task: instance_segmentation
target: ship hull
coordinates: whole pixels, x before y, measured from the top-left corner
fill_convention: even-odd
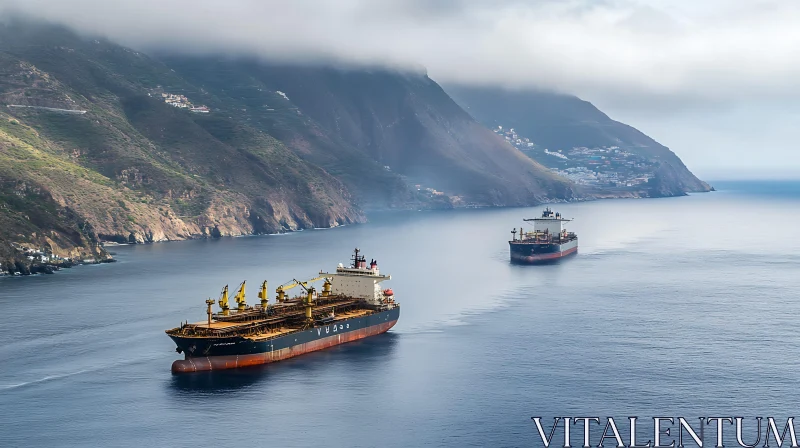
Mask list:
[[[578,241],[576,237],[575,239],[562,243],[552,243],[546,244],[521,242],[517,241],[513,242],[509,242],[510,248],[510,261],[523,264],[535,264],[552,262],[578,253]]]
[[[239,336],[223,338],[210,338],[170,336],[181,351],[185,353],[185,359],[174,361],[171,372],[177,373],[227,369],[251,366],[275,362],[341,344],[358,340],[386,332],[395,325],[399,317],[399,306],[389,310],[375,313],[368,316],[352,318],[291,333],[273,339],[261,340],[254,340]]]

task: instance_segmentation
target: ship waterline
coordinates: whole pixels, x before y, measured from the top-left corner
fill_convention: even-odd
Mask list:
[[[519,263],[533,263],[551,261],[557,260],[568,256],[577,254],[578,250],[577,239],[563,244],[558,245],[554,244],[549,247],[527,247],[523,245],[518,245],[512,248],[510,256],[511,261]]]
[[[317,327],[292,333],[272,339],[259,341],[241,337],[233,339],[206,339],[171,336],[176,345],[186,352],[194,347],[195,353],[209,353],[201,356],[188,356],[183,360],[176,360],[172,366],[172,371],[177,373],[227,369],[259,365],[275,362],[341,344],[384,333],[393,327],[399,318],[399,307],[390,310],[373,314],[369,316],[348,319]]]

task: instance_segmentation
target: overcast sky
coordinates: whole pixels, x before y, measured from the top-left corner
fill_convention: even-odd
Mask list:
[[[143,50],[166,47],[193,52],[236,52],[302,60],[328,58],[351,63],[385,64],[403,67],[426,67],[430,76],[439,81],[557,89],[590,100],[613,118],[631,124],[673,149],[702,178],[761,176],[800,177],[800,154],[794,147],[800,140],[800,0],[284,0],[0,0],[0,12],[14,10],[102,35]]]

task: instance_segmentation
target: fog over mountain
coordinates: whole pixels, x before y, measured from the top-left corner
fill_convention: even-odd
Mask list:
[[[783,94],[787,88],[797,87],[800,62],[787,57],[800,47],[796,24],[800,16],[800,5],[795,1],[747,2],[745,6],[735,6],[730,2],[712,2],[706,11],[681,9],[697,2],[571,0],[567,1],[407,0],[298,0],[288,1],[236,0],[223,3],[207,0],[134,0],[1,0],[2,8],[74,26],[81,30],[106,35],[126,45],[141,48],[171,48],[186,51],[234,51],[303,61],[325,57],[345,62],[372,64],[425,65],[434,77],[446,81],[544,87],[583,92],[604,89],[638,95],[680,95],[713,99]]]
[[[672,147],[702,172],[704,168],[800,165],[791,147],[800,137],[794,128],[775,123],[793,111],[800,82],[800,60],[792,57],[800,47],[800,3],[790,0],[735,2],[712,1],[702,2],[654,0],[500,0],[334,0],[234,0],[223,3],[207,0],[176,0],[167,2],[151,0],[0,0],[0,15],[20,14],[65,24],[84,32],[107,36],[123,44],[145,50],[171,50],[196,53],[236,53],[300,62],[325,60],[344,64],[425,67],[433,79],[450,83],[546,88],[576,94],[597,104],[615,118],[631,123]],[[767,161],[749,151],[756,144],[775,155]]]

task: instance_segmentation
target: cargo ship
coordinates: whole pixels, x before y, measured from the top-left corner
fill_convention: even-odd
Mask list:
[[[512,230],[512,239],[509,243],[510,249],[510,258],[512,262],[530,264],[552,261],[577,253],[578,247],[578,239],[576,234],[565,229],[564,224],[572,220],[561,217],[561,213],[555,213],[548,207],[543,212],[540,218],[526,219],[522,221],[533,223],[533,232],[525,232],[522,227]]]
[[[390,275],[381,274],[376,259],[368,263],[356,248],[350,266],[346,268],[341,262],[333,273],[320,272],[316,278],[304,281],[295,280],[277,287],[275,301],[270,303],[266,281],[262,282],[259,293],[260,303],[254,306],[247,306],[245,295],[245,281],[241,284],[234,298],[237,308],[231,309],[226,285],[218,300],[205,300],[207,320],[196,323],[184,323],[165,332],[176,343],[176,352],[184,354],[184,359],[177,360],[171,365],[174,373],[227,369],[271,363],[310,352],[384,333],[394,326],[399,317],[400,307],[391,289],[381,289],[381,282],[392,279]],[[294,287],[301,287],[302,295],[290,298],[287,293]],[[318,293],[311,283],[323,281],[322,291]],[[217,313],[212,310],[215,303],[220,307]]]

